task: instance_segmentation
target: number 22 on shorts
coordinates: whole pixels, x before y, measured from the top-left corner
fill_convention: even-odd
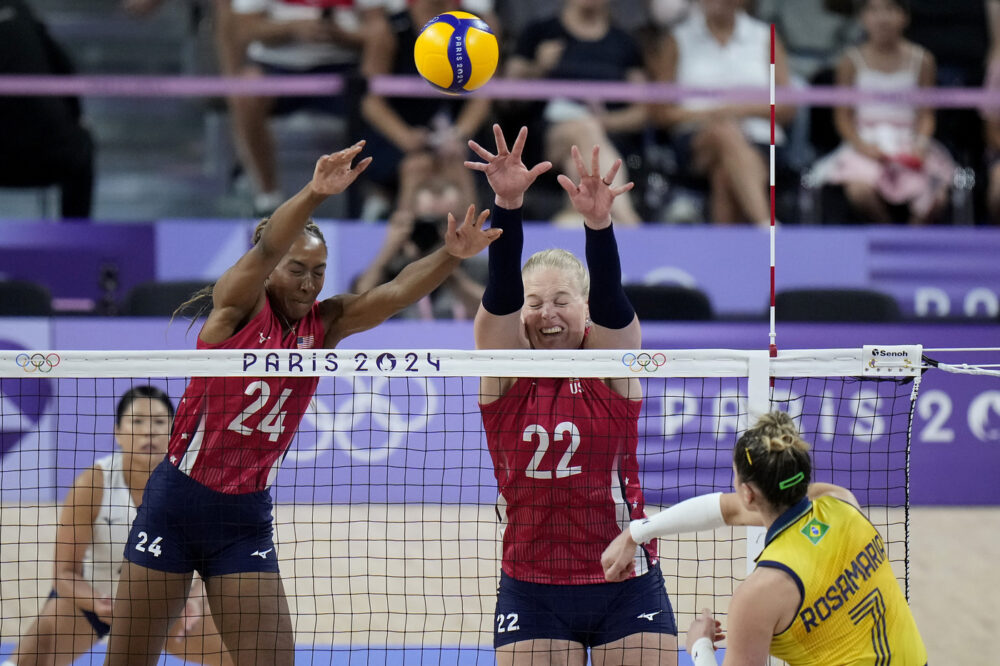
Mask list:
[[[516,631],[520,629],[518,622],[518,613],[510,613],[505,615],[501,613],[497,615],[497,633],[502,633]]]

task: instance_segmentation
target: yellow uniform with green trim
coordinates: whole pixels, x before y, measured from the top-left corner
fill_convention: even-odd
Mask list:
[[[822,665],[881,666],[924,666],[927,662],[927,653],[904,595],[888,561],[884,541],[869,520],[853,505],[833,497],[825,496],[812,501],[805,499],[782,514],[768,530],[766,545],[757,561],[757,566],[776,568],[789,574],[797,584],[802,598],[796,617],[790,626],[772,638],[770,653],[794,666]]]

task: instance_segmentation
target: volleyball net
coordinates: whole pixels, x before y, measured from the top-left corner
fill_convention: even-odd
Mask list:
[[[496,663],[492,648],[501,541],[496,478],[477,401],[480,377],[639,377],[643,390],[637,457],[646,510],[651,513],[691,496],[732,488],[732,446],[758,415],[776,408],[791,413],[812,448],[815,481],[834,482],[852,489],[884,538],[889,558],[904,587],[908,578],[909,432],[922,366],[920,347],[787,351],[769,359],[766,351],[701,350],[532,352],[528,351],[275,351],[173,352],[0,351],[0,444],[0,554],[3,564],[0,586],[0,661],[26,632],[51,592],[59,508],[77,475],[115,449],[115,409],[120,396],[137,385],[161,387],[177,404],[191,376],[273,377],[319,375],[318,388],[272,486],[278,558],[293,618],[298,663]],[[660,565],[682,631],[704,606],[724,615],[730,596],[762,545],[762,530],[726,529],[659,540]],[[570,438],[554,432],[531,440],[539,446],[531,463],[539,478],[556,483],[577,464]],[[77,663],[100,663],[100,644]],[[124,544],[112,548],[118,563]]]

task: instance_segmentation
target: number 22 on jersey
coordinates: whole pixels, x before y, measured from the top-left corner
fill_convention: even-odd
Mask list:
[[[555,427],[552,440],[557,443],[565,443],[565,449],[554,471],[549,469],[540,469],[544,457],[550,446],[550,435],[544,427],[538,424],[533,424],[526,427],[523,433],[522,440],[529,443],[537,439],[537,447],[525,471],[525,475],[530,478],[539,479],[563,478],[582,473],[582,467],[572,465],[571,461],[581,442],[581,436],[578,428],[573,422],[565,421],[560,423]]]
[[[268,406],[272,390],[266,381],[260,380],[249,383],[245,390],[245,396],[257,396],[246,407],[243,411],[232,420],[228,426],[229,430],[248,436],[253,434],[254,429],[246,424],[257,414],[264,411]],[[282,410],[284,404],[291,395],[292,388],[285,388],[274,402],[272,406],[258,423],[255,429],[268,435],[268,440],[275,443],[283,433],[283,426],[286,412]]]

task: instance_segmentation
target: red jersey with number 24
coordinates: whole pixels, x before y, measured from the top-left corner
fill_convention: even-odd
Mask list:
[[[216,491],[232,494],[256,492],[269,487],[314,394],[318,381],[318,377],[239,377],[192,377],[177,410],[168,451],[169,461],[194,480]],[[288,335],[283,336],[283,326],[266,298],[263,309],[240,330],[224,342],[211,344],[198,340],[197,349],[310,349],[323,343],[324,327],[318,313],[318,301]]]
[[[519,378],[500,400],[480,406],[499,491],[498,512],[503,532],[502,569],[516,580],[547,584],[585,584],[606,582],[600,560],[602,552],[632,519],[644,517],[644,502],[638,478],[637,448],[640,401],[630,400],[612,390],[601,379]],[[656,545],[654,541],[637,551],[636,576],[645,573],[656,561]]]

